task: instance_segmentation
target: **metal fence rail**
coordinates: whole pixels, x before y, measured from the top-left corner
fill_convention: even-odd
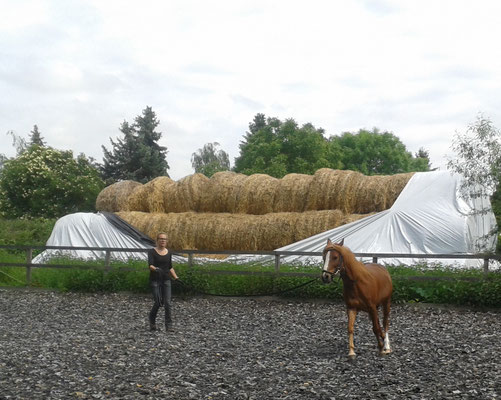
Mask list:
[[[9,263],[0,261],[0,267],[22,267],[26,268],[26,281],[29,286],[31,279],[31,272],[32,268],[40,268],[44,267],[55,268],[98,269],[110,270],[111,266],[111,255],[115,252],[140,252],[145,253],[149,249],[125,248],[60,246],[0,245],[0,249],[13,250],[20,250],[25,252],[26,258],[24,263]],[[182,250],[172,250],[173,254],[187,256],[189,266],[193,266],[193,259],[195,255],[244,255],[267,256],[274,257],[274,264],[275,268],[274,272],[232,271],[209,271],[214,274],[253,275],[292,276],[313,277],[313,273],[289,272],[280,272],[281,257],[292,256],[306,256],[315,257],[322,256],[322,252],[292,251],[209,251],[184,249]],[[33,263],[33,252],[37,250],[77,250],[98,251],[105,252],[105,257],[101,266],[78,265]],[[501,261],[501,255],[495,254],[429,254],[389,253],[354,253],[356,257],[365,258],[371,258],[375,264],[380,258],[403,258],[426,259],[479,259],[483,260],[483,271],[485,277],[489,272],[489,266],[490,260]],[[122,270],[130,270],[127,267]]]

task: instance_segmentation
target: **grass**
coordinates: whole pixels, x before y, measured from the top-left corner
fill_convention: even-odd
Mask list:
[[[281,297],[294,298],[318,298],[342,301],[342,283],[336,279],[331,285],[323,285],[319,279],[306,285],[313,278],[308,276],[274,276],[274,266],[248,265],[237,265],[221,263],[209,265],[195,265],[191,267],[186,264],[174,264],[177,273],[186,286],[175,284],[173,288],[174,294],[183,296],[203,293],[216,295],[245,296],[266,295],[278,292]],[[501,307],[501,272],[492,272],[485,278],[482,270],[444,268],[436,266],[432,269],[425,265],[413,267],[388,267],[394,283],[393,302],[417,302],[485,307]],[[149,293],[148,278],[149,274],[144,261],[132,261],[128,263],[112,263],[109,269],[104,269],[102,261],[85,262],[80,260],[62,259],[51,261],[52,267],[32,268],[31,279],[32,286],[63,291],[108,292],[116,292],[125,291],[143,293]],[[26,286],[26,269],[17,267],[0,267],[0,286]],[[320,276],[320,267],[301,267],[281,265],[280,273],[309,273]],[[11,263],[25,263],[24,255],[8,253],[4,251],[0,253],[0,262]],[[58,268],[58,265],[74,265],[74,268]],[[251,275],[238,274],[244,270]],[[85,265],[85,269],[76,268]],[[304,286],[290,291],[300,285]]]

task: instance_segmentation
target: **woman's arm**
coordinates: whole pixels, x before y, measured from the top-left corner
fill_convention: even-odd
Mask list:
[[[178,279],[178,277],[174,269],[175,268],[171,268],[169,271],[173,279],[176,280]]]

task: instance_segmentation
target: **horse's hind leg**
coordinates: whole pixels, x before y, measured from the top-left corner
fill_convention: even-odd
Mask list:
[[[391,297],[384,302],[383,303],[383,317],[384,339],[384,344],[383,353],[386,354],[391,353],[391,350],[389,336],[389,318],[391,306]]]
[[[348,318],[348,336],[349,348],[349,352],[348,356],[350,357],[354,357],[355,356],[354,347],[354,326],[357,314],[357,310],[355,309],[349,309],[347,310]]]
[[[383,354],[384,341],[385,337],[384,333],[382,331],[379,321],[379,317],[377,307],[372,307],[369,311],[369,315],[373,325],[373,331],[376,337],[378,344],[378,348],[381,354]]]

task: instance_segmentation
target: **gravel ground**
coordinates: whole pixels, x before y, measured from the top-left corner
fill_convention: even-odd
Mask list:
[[[355,334],[357,357],[351,362],[347,357],[346,317],[343,305],[326,302],[291,301],[275,299],[200,298],[174,299],[176,332],[150,332],[147,328],[147,314],[151,305],[150,297],[145,295],[60,293],[36,290],[0,289],[0,399],[351,399],[501,399],[501,313],[410,305],[395,305],[392,310],[391,334],[393,354],[383,357],[377,355],[375,340],[366,314],[359,314]]]

